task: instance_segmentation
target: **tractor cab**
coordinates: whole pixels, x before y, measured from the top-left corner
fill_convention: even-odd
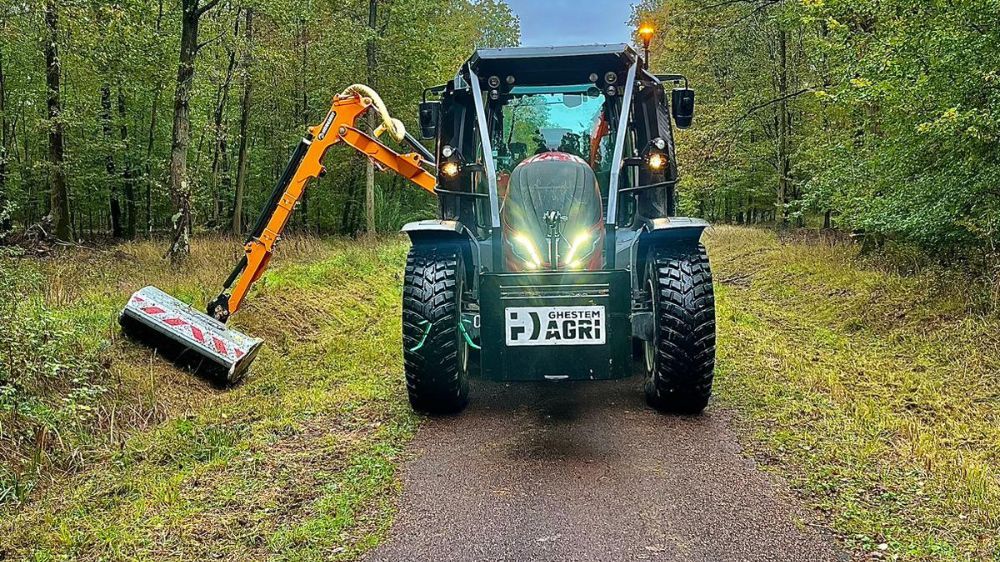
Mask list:
[[[421,125],[425,138],[435,139],[439,176],[437,190],[443,219],[457,221],[476,239],[485,271],[610,270],[619,268],[617,251],[607,251],[620,228],[635,230],[648,220],[674,215],[677,174],[667,82],[645,71],[641,57],[627,44],[578,47],[486,49],[476,51],[450,83],[426,90],[425,99],[439,97],[421,104]],[[676,120],[679,126],[689,125],[682,115]]]

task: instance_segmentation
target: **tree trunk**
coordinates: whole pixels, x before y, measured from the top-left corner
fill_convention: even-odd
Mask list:
[[[130,162],[128,143],[128,132],[125,90],[119,85],[117,99],[120,138],[122,149],[122,158],[123,166],[122,177],[126,207],[126,221],[124,229],[124,238],[133,239],[136,233],[136,215],[135,184],[134,186],[135,174]]]
[[[51,222],[53,234],[59,239],[68,241],[72,240],[70,225],[68,193],[65,174],[63,166],[65,149],[60,91],[61,70],[57,45],[59,31],[57,5],[56,0],[47,0],[45,10],[45,20],[47,35],[44,50],[46,65],[47,104],[49,124],[48,140],[49,146],[50,180],[50,211],[48,217]]]
[[[174,208],[172,242],[167,254],[174,263],[183,260],[190,252],[190,238],[192,226],[192,191],[188,176],[187,163],[188,151],[190,143],[190,100],[195,70],[195,63],[199,48],[198,37],[200,20],[202,15],[217,4],[219,0],[211,0],[203,6],[199,6],[199,0],[182,0],[182,21],[179,60],[174,101],[174,108],[169,185],[171,197]]]
[[[117,184],[119,180],[116,169],[112,136],[113,134],[111,93],[109,84],[104,83],[101,88],[101,122],[107,151],[105,164],[107,176],[109,195],[110,224],[112,236],[117,239],[123,237],[122,226],[121,206]]]
[[[375,41],[377,14],[378,0],[369,0],[369,16],[368,20],[369,36],[366,47],[367,55],[367,74],[368,86],[376,88],[376,45]],[[366,164],[365,203],[366,229],[367,233],[374,233],[375,229],[374,174],[374,164],[372,159],[368,158]],[[375,127],[374,112],[369,112],[368,119],[369,132],[373,131]]]
[[[244,86],[241,104],[240,132],[238,152],[237,171],[232,220],[232,230],[235,235],[241,236],[243,228],[243,204],[247,175],[248,160],[249,124],[252,101],[252,77],[251,73],[252,55],[252,9],[248,8],[245,17],[246,50],[242,70],[244,82]]]
[[[779,106],[778,141],[778,184],[776,204],[776,218],[782,226],[787,225],[787,208],[789,189],[790,163],[790,124],[788,90],[787,31],[780,30],[778,36],[779,64],[778,87]]]
[[[301,47],[301,79],[300,83],[301,91],[301,111],[300,116],[304,131],[309,127],[308,80],[309,75],[307,53],[308,55],[308,39],[306,23],[304,18],[300,21],[301,27],[300,37]],[[310,189],[303,190],[302,197],[301,222],[305,232],[309,232],[309,195]]]
[[[146,230],[146,236],[151,237],[153,228],[152,203],[152,189],[154,182],[152,171],[152,154],[155,142],[155,133],[158,123],[158,112],[162,89],[162,85],[158,84],[154,93],[151,109],[149,132],[146,149],[145,164],[146,183],[145,196]]]
[[[146,188],[145,192],[146,236],[151,237],[153,228],[152,205],[152,189],[154,182],[152,171],[152,156],[155,140],[155,134],[158,123],[158,112],[163,85],[158,79],[155,89],[151,109],[150,123],[146,149],[145,162]],[[155,34],[158,39],[161,29],[163,11],[163,0],[160,0],[155,30]]]
[[[218,227],[222,213],[222,198],[220,192],[220,183],[224,184],[228,183],[224,176],[228,173],[228,155],[227,128],[224,124],[225,110],[228,104],[229,94],[232,80],[236,65],[236,52],[234,48],[229,48],[228,53],[229,60],[223,82],[219,87],[217,102],[213,116],[213,121],[215,132],[215,140],[213,149],[212,170],[213,199],[212,218],[212,224]],[[234,37],[239,34],[239,13],[237,13],[234,29]]]
[[[0,51],[0,239],[12,230],[13,224],[7,194],[8,162],[8,148],[10,144],[11,133],[9,131],[9,122],[6,103],[7,94],[5,73],[2,48]],[[6,21],[2,21],[0,25],[0,33],[4,30]]]

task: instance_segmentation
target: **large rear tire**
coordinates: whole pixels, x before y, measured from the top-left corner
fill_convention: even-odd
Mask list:
[[[648,404],[660,411],[684,414],[699,414],[707,405],[712,392],[716,345],[715,305],[711,271],[707,254],[703,246],[699,246],[688,253],[661,249],[652,249],[647,260],[645,287],[649,293],[654,314],[654,342],[645,342],[644,358],[646,375],[645,393]]]
[[[435,246],[431,247],[413,247],[408,256],[404,281],[402,319],[404,367],[410,404],[415,410],[431,414],[447,414],[460,412],[466,405],[468,400],[468,346],[458,327],[461,319],[461,299],[464,283],[464,268],[461,249],[456,246]]]

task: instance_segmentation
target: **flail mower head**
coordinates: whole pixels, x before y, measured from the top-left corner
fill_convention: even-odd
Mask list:
[[[230,383],[238,381],[245,373],[257,354],[263,342],[226,327],[222,322],[196,310],[189,305],[152,286],[148,286],[134,293],[119,316],[119,322],[127,336],[151,347],[170,360],[211,378],[222,379]]]

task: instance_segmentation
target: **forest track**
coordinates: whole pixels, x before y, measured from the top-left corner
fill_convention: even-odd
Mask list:
[[[846,560],[830,536],[811,524],[815,515],[797,508],[783,482],[758,470],[757,464],[742,453],[728,410],[713,405],[700,417],[664,416],[645,406],[638,378],[615,382],[516,384],[473,382],[470,407],[460,416],[430,420],[422,426],[411,446],[416,457],[405,466],[402,505],[387,542],[369,555],[368,560],[675,560],[679,561],[772,560]]]

